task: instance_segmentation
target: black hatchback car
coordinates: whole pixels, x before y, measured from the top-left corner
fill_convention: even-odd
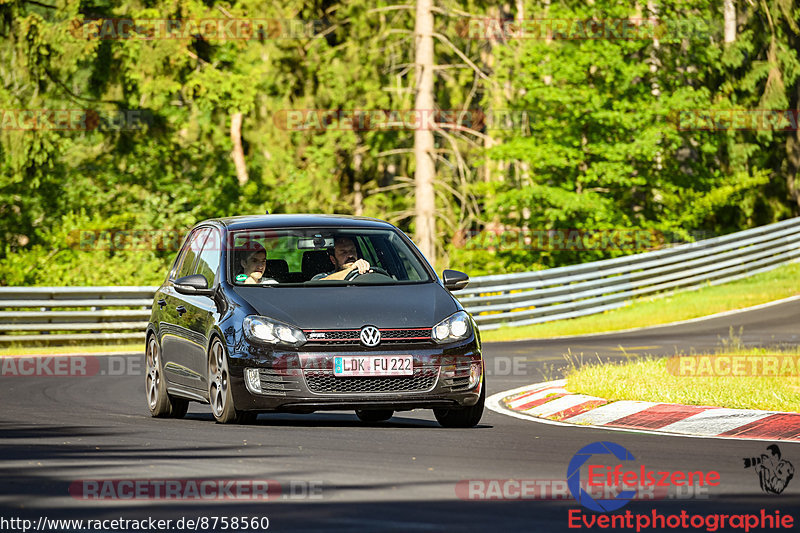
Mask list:
[[[472,318],[449,292],[466,287],[468,275],[445,269],[441,280],[406,234],[387,222],[367,218],[319,215],[261,215],[208,220],[196,225],[189,233],[168,276],[155,295],[146,344],[146,399],[153,417],[183,417],[190,401],[210,403],[215,419],[221,423],[248,423],[260,412],[274,411],[308,413],[320,410],[354,410],[361,421],[376,422],[389,419],[395,412],[423,408],[433,409],[436,419],[445,427],[473,427],[480,421],[485,400],[484,369],[479,332]]]

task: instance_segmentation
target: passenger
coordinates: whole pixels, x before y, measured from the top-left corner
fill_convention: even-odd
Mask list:
[[[311,280],[344,280],[348,274],[357,269],[359,274],[363,274],[370,270],[371,266],[366,260],[357,258],[357,249],[354,240],[349,237],[335,237],[333,253],[329,254],[332,266],[336,269],[330,272],[317,274]]]
[[[253,241],[248,241],[238,248],[236,254],[236,271],[235,280],[239,283],[249,284],[270,283],[274,283],[273,280],[262,279],[266,268],[266,251],[262,245]]]

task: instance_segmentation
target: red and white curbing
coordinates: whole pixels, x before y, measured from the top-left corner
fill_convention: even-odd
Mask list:
[[[581,394],[570,393],[564,388],[566,380],[557,380],[528,386],[496,394],[487,399],[487,406],[494,411],[551,424],[576,425],[609,429],[644,431],[687,436],[800,442],[800,413],[792,413],[700,406],[691,406],[639,401],[613,401]]]

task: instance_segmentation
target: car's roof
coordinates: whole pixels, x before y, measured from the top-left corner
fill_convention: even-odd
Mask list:
[[[318,227],[377,228],[395,228],[390,223],[373,218],[341,215],[309,214],[276,214],[274,215],[250,215],[213,219],[205,222],[217,222],[231,230],[257,229],[264,228]]]

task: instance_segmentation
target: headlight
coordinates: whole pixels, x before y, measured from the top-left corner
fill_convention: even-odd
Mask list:
[[[297,347],[302,345],[306,342],[306,338],[302,330],[290,325],[270,319],[266,317],[252,315],[245,318],[243,322],[243,329],[248,339],[263,343],[274,344],[282,344]]]
[[[464,311],[459,311],[440,322],[432,328],[432,339],[439,343],[451,342],[467,338],[471,334],[470,316]]]

